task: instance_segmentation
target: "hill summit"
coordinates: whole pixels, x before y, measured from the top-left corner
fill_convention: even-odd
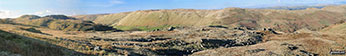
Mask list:
[[[46,15],[48,16],[43,16],[47,18],[60,19],[74,19],[76,18],[66,16],[64,15]]]

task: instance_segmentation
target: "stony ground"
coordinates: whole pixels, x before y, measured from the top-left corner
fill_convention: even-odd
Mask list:
[[[78,52],[88,55],[128,55],[132,56],[137,55],[145,55],[149,56],[158,55],[176,55],[211,56],[215,55],[220,56],[228,56],[232,55],[239,56],[284,56],[301,55],[306,56],[313,55],[330,56],[329,52],[332,50],[345,50],[346,46],[346,42],[343,40],[346,40],[345,34],[337,34],[306,30],[306,29],[299,30],[293,33],[284,33],[274,30],[270,28],[258,29],[252,29],[244,27],[229,28],[225,27],[201,26],[203,27],[179,27],[167,28],[167,30],[157,31],[127,31],[121,32],[99,31],[65,31],[53,30],[43,27],[35,27],[19,25],[5,24],[0,24],[0,29],[8,32],[17,34],[40,40]]]

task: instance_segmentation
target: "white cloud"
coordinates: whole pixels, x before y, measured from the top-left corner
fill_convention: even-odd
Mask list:
[[[26,13],[28,14],[39,15],[39,16],[52,15],[59,15],[57,14],[62,15],[69,15],[69,13],[68,12],[64,12],[52,10],[42,10],[44,11],[39,11],[32,13]]]
[[[53,14],[57,14],[49,10],[44,10],[46,11],[39,11],[32,14],[39,15]]]
[[[19,11],[15,11],[5,10],[0,10],[0,18],[13,18],[21,16],[20,15]]]
[[[32,13],[27,13],[27,14],[40,15],[38,16],[52,15],[78,15],[83,14],[81,11],[77,10],[42,10],[44,11],[39,11]]]
[[[17,10],[0,10],[0,18],[15,18],[19,17],[23,15],[37,15],[41,16],[52,15],[68,15],[69,16],[74,15],[78,15],[82,14],[82,12],[77,10],[64,10],[66,11],[60,10],[45,10],[34,12],[24,12]]]

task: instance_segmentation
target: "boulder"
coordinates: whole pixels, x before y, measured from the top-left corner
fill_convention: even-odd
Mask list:
[[[172,31],[176,29],[176,27],[172,27],[168,28],[168,31]]]
[[[102,50],[100,46],[96,46],[93,48],[95,52],[96,51]]]

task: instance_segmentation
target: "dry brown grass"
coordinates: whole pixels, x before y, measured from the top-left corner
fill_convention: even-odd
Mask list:
[[[68,53],[72,51],[67,51],[67,49],[62,48],[64,47],[60,47],[50,44],[46,43],[43,41],[38,40],[24,37],[19,35],[14,34],[6,32],[0,30],[0,46],[0,50],[4,51],[8,51],[14,53],[14,54],[18,54],[26,56],[57,56],[66,55],[70,55],[73,53]]]
[[[28,38],[37,39],[37,41],[41,41],[49,43],[51,45],[47,45],[48,46],[53,45],[60,46],[62,48],[69,49],[74,51],[76,52],[71,52],[73,56],[74,55],[84,55],[82,54],[91,55],[101,55],[106,53],[103,51],[93,51],[90,46],[84,45],[80,43],[64,40],[57,39],[56,37],[60,37],[64,39],[79,40],[84,40],[84,38],[77,38],[75,37],[79,35],[74,35],[64,34],[63,35],[64,31],[48,30],[50,29],[42,28],[37,28],[40,30],[44,33],[53,34],[52,36],[50,35],[46,35],[37,33],[33,33],[28,31],[24,31],[16,28],[27,28],[24,26],[15,25],[1,24],[0,26],[7,26],[5,27],[0,27],[0,29],[4,30],[5,31],[9,31],[16,34],[28,37]],[[59,33],[61,34],[54,35],[54,33]],[[38,55],[41,56],[48,56],[46,55]],[[42,48],[45,49],[51,49],[49,48]],[[46,45],[40,45],[42,46],[46,46]],[[48,51],[46,52],[51,52],[52,51]],[[40,44],[36,44],[34,45],[38,45]],[[62,50],[64,49],[60,49],[58,50]],[[59,55],[57,56],[62,56],[60,55]],[[82,37],[84,37],[83,35]],[[21,48],[20,50],[22,50]],[[47,53],[49,54],[51,53]],[[73,54],[74,53],[76,54]]]
[[[300,33],[298,34],[290,34],[276,35],[266,35],[263,39],[267,41],[274,40],[293,40],[303,38],[311,37],[311,33]]]

